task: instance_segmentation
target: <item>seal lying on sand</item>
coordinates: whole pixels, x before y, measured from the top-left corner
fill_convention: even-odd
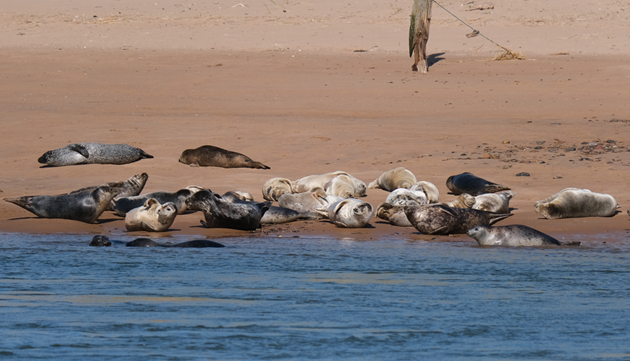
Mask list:
[[[482,194],[475,197],[475,204],[470,208],[492,212],[501,213],[509,213],[509,202],[516,192],[510,191],[505,191],[503,192]]]
[[[413,205],[413,201],[409,201],[404,205],[393,205],[386,202],[379,205],[376,211],[376,216],[381,219],[388,221],[391,225],[406,227],[413,227],[405,212],[405,206],[432,206],[437,204],[422,205],[417,203]],[[450,202],[438,203],[440,204],[456,208],[470,208],[475,202],[475,197],[465,194],[460,195],[454,200]]]
[[[210,190],[205,189],[196,193],[186,200],[186,204],[189,209],[202,211],[206,221],[201,221],[202,225],[207,228],[228,228],[242,230],[254,230],[260,226],[260,222],[264,214],[271,205],[270,201],[260,203],[256,202],[238,202],[232,203],[224,199]]]
[[[322,188],[329,195],[340,196],[344,198],[355,197],[362,197],[366,195],[366,187],[365,183],[355,177],[344,171],[337,171],[318,175],[310,175],[290,182],[293,193],[301,193],[310,191],[316,188]]]
[[[312,220],[320,218],[315,212],[307,212],[303,213],[289,208],[274,206],[272,204],[264,214],[260,222],[262,224],[278,224],[291,222],[299,220]],[[221,197],[226,200],[233,203],[238,202],[253,202],[258,204],[251,197],[243,196],[243,192],[232,191],[224,193]]]
[[[124,217],[128,212],[135,208],[142,206],[149,198],[153,198],[162,204],[169,202],[173,202],[179,215],[186,213],[188,210],[185,202],[190,196],[203,188],[199,186],[192,186],[192,185],[175,192],[164,192],[162,191],[149,193],[141,195],[114,198],[111,202],[111,208],[115,213],[116,215]]]
[[[417,183],[417,179],[413,173],[403,167],[399,167],[385,172],[375,180],[368,185],[368,188],[375,189],[381,189],[389,191],[394,191],[395,189],[402,188],[408,189]]]
[[[177,209],[174,203],[170,202],[162,204],[153,198],[149,198],[141,207],[135,208],[128,212],[125,217],[125,224],[127,231],[138,231],[142,230],[154,232],[162,232],[167,230],[173,223],[177,214]]]
[[[156,247],[179,248],[188,248],[225,247],[223,244],[209,240],[192,240],[171,245],[169,244],[161,244],[146,238],[139,238],[125,244],[126,246],[133,247]],[[99,235],[95,235],[89,245],[89,246],[98,247],[108,247],[112,245],[112,243],[107,236]],[[113,241],[117,243],[122,243],[119,241]]]
[[[424,234],[436,235],[459,234],[464,234],[470,229],[478,225],[491,225],[512,215],[513,214],[502,214],[476,210],[467,208],[455,208],[444,205],[430,205],[432,206],[409,207],[405,207],[405,212],[409,220],[418,231]]]
[[[457,175],[451,176],[446,180],[446,185],[451,192],[456,195],[467,193],[473,196],[475,196],[486,193],[493,193],[506,190],[510,190],[510,188],[499,184],[494,183],[478,177],[468,172]]]
[[[619,207],[615,198],[608,194],[594,193],[587,189],[567,188],[543,200],[537,201],[535,205],[536,212],[548,219],[573,218],[584,217],[604,217],[613,216],[616,212],[617,208]]]
[[[338,227],[347,228],[361,228],[366,226],[371,218],[373,213],[373,208],[371,204],[354,198],[352,198],[339,201],[334,203],[325,208],[321,208],[317,210],[318,213],[327,218]]]
[[[78,143],[76,144],[71,144],[65,147],[48,151],[41,156],[37,161],[48,166],[62,166],[84,164],[128,164],[143,159],[154,158],[142,150],[125,144]]]
[[[554,238],[535,229],[522,225],[513,225],[492,227],[483,225],[478,225],[467,231],[467,235],[473,238],[482,246],[532,246],[561,245],[561,242]]]
[[[263,198],[270,201],[278,201],[279,197],[286,193],[292,194],[292,187],[290,179],[276,177],[268,180],[263,184],[262,190]]]
[[[128,197],[137,196],[143,189],[148,179],[148,173],[140,173],[142,174],[137,174],[124,181],[122,187],[117,187],[113,199],[124,197]],[[99,186],[93,186],[80,189],[70,193],[75,193],[89,190],[93,190]],[[114,210],[114,205],[112,200],[106,210]]]
[[[228,168],[244,168],[267,169],[271,168],[242,154],[217,147],[209,145],[205,145],[195,149],[190,149],[184,150],[180,157],[179,162],[193,166],[210,166]]]
[[[86,188],[86,190],[79,190],[65,194],[49,196],[50,195],[31,196],[27,196],[16,198],[5,198],[4,200],[15,204],[29,211],[42,218],[58,218],[75,220],[90,223],[97,223],[98,218],[107,208],[111,200],[120,189],[125,187],[125,182],[112,182],[99,186]]]

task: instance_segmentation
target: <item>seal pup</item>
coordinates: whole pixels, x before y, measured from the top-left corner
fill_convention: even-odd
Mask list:
[[[373,213],[373,208],[371,204],[355,198],[351,198],[340,201],[334,203],[325,208],[321,208],[317,210],[318,213],[327,218],[338,227],[345,228],[362,228],[366,226],[371,218]]]
[[[162,204],[154,198],[149,198],[142,207],[135,208],[128,212],[125,217],[125,224],[127,231],[138,231],[142,230],[154,232],[162,232],[167,230],[173,223],[177,214],[177,209],[174,203],[170,202]]]
[[[411,207],[409,206],[405,207],[405,212],[411,224],[420,232],[424,234],[436,235],[459,234],[464,234],[470,229],[478,225],[491,225],[512,215],[513,214],[502,214],[477,210],[466,208],[455,208],[444,205],[432,205],[430,206]]]
[[[260,226],[260,222],[264,214],[271,205],[270,201],[260,203],[256,202],[237,202],[231,203],[208,189],[198,191],[185,201],[189,209],[202,211],[204,215],[205,221],[201,221],[202,225],[207,228],[228,228],[242,230],[254,230]]]
[[[134,240],[127,243],[126,244],[127,247],[154,247],[177,248],[218,248],[225,247],[224,245],[214,241],[208,240],[193,240],[179,243],[175,244],[161,244],[147,238],[138,238]]]
[[[619,206],[614,197],[608,194],[596,193],[587,189],[567,188],[545,199],[537,201],[535,205],[536,212],[548,219],[572,218],[585,217],[606,217],[613,216],[616,212]]]
[[[45,152],[38,160],[38,162],[47,166],[63,166],[83,164],[128,164],[143,159],[153,158],[153,156],[148,154],[141,149],[125,144],[78,143]]]
[[[262,224],[278,224],[291,222],[299,220],[310,220],[317,219],[318,215],[314,212],[302,213],[289,208],[274,206],[272,204],[264,214],[260,222]],[[242,197],[238,194],[232,191],[224,193],[221,197],[226,200],[233,203],[236,202],[253,202],[253,199],[246,197]]]
[[[103,185],[85,190],[76,191],[65,194],[55,195],[26,196],[17,198],[5,198],[4,200],[17,205],[42,218],[57,218],[81,221],[87,223],[96,223],[101,214],[106,210],[111,200],[119,189],[124,187],[124,182],[112,182]]]
[[[475,202],[471,208],[486,211],[498,213],[509,213],[509,202],[516,192],[510,191],[505,191],[503,192],[482,194],[475,197]]]
[[[518,225],[498,226],[494,227],[483,225],[479,225],[468,230],[467,235],[471,237],[477,241],[479,245],[484,246],[539,246],[554,245],[559,246],[562,244],[558,240],[548,235],[530,227],[522,225]]]
[[[271,168],[259,162],[255,161],[243,154],[227,150],[217,147],[209,145],[205,145],[194,149],[187,149],[183,151],[178,162],[196,167],[205,166],[209,166],[227,168],[244,168],[265,169],[269,169]]]
[[[408,189],[417,183],[417,179],[413,173],[403,167],[399,167],[385,172],[375,180],[368,185],[368,188],[373,189],[382,189],[390,192],[396,189],[400,188],[404,188]]]
[[[293,193],[291,181],[289,179],[276,177],[268,180],[263,184],[262,189],[263,199],[271,201],[277,201],[280,196],[286,193]]]
[[[159,191],[136,196],[122,197],[115,198],[111,202],[111,208],[116,215],[124,217],[130,211],[135,208],[142,206],[148,199],[153,198],[162,204],[170,202],[174,204],[177,210],[177,214],[181,215],[189,211],[185,202],[190,196],[203,188],[194,184],[176,192],[171,192]]]
[[[494,183],[478,177],[468,172],[457,175],[451,176],[447,179],[446,184],[447,188],[455,195],[466,193],[475,196],[486,193],[494,193],[506,190],[510,190],[510,188],[499,184]]]

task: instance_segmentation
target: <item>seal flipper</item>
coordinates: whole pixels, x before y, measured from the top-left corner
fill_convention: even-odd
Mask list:
[[[139,149],[140,151],[140,159],[151,159],[155,157],[147,153],[141,149]]]
[[[155,229],[155,228],[143,221],[141,223],[142,228],[148,231],[157,232],[159,231]]]
[[[489,225],[493,225],[495,223],[513,215],[512,213],[502,214],[499,213],[487,212],[490,213],[488,223]]]
[[[83,157],[88,158],[89,158],[89,153],[86,147],[80,144],[71,144],[66,147],[70,150],[78,153],[82,155]]]
[[[272,169],[262,163],[254,161],[250,159],[246,162],[250,164],[249,168],[261,169]]]
[[[512,190],[508,187],[500,184],[493,183],[486,185],[485,189],[487,193],[495,193],[507,190]]]

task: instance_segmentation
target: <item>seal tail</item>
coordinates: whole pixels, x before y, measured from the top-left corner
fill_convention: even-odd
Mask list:
[[[155,157],[151,155],[140,149],[140,159],[151,159]]]
[[[254,161],[250,162],[250,168],[259,169],[271,169],[270,167],[262,163]]]
[[[495,213],[489,216],[489,225],[492,225],[502,220],[511,216],[513,216],[513,214],[509,213],[503,214]]]

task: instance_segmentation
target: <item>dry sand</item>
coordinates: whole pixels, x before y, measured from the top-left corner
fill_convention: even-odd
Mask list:
[[[439,2],[495,42],[528,57],[522,61],[489,61],[499,49],[482,37],[466,38],[470,30],[435,4],[428,48],[431,64],[428,75],[411,72],[407,46],[408,16],[412,1],[366,1],[362,2],[271,0],[249,1],[237,0],[195,4],[176,1],[124,2],[109,0],[43,1],[1,4],[0,112],[2,117],[0,191],[2,198],[29,195],[58,194],[147,172],[150,178],[143,192],[172,191],[194,184],[219,192],[243,189],[262,201],[261,185],[272,176],[293,179],[342,169],[369,183],[385,171],[401,165],[440,188],[441,200],[452,200],[444,183],[449,176],[466,171],[510,187],[517,193],[512,202],[514,216],[498,224],[526,224],[553,235],[616,233],[623,240],[630,229],[628,180],[630,161],[630,8],[625,1],[578,2],[567,1]],[[42,169],[37,160],[45,151],[78,142],[126,143],[143,149],[156,158],[125,165],[86,165]],[[535,213],[533,203],[570,186],[613,195],[622,207],[615,217],[545,220]],[[0,231],[42,233],[126,234],[123,220],[107,211],[96,226],[75,221],[41,219],[14,205],[0,202]],[[368,229],[340,229],[327,222],[302,222],[266,227],[259,234],[310,236],[328,235],[365,239],[391,236],[422,238],[414,228],[394,227],[374,217]],[[270,166],[272,170],[195,168],[178,163],[180,152],[206,143],[246,154]],[[239,231],[200,228],[201,213],[178,216],[171,231],[159,234],[129,233],[154,237],[177,235],[225,236],[251,234]],[[371,189],[364,200],[376,207],[388,193]]]

